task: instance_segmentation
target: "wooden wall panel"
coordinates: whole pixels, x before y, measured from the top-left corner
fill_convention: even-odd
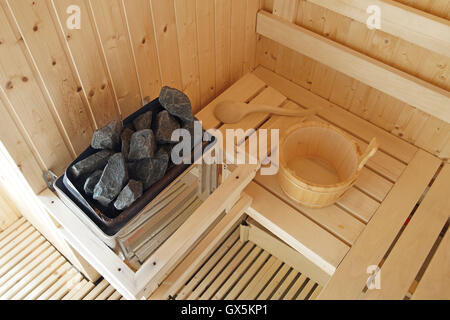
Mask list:
[[[75,153],[81,152],[89,142],[93,132],[94,127],[89,108],[87,108],[83,101],[83,96],[78,92],[79,84],[71,69],[70,61],[66,54],[65,50],[58,37],[57,29],[54,24],[47,6],[47,2],[35,2],[32,0],[26,0],[22,1],[7,1],[14,15],[28,50],[28,55],[33,52],[33,59],[39,72],[46,90],[48,90],[48,94],[52,107],[57,113],[67,136]],[[68,104],[72,108],[65,108]]]
[[[180,56],[182,83],[182,88],[190,98],[193,105],[195,106],[194,111],[199,111],[200,105],[200,83],[198,59],[197,27],[196,14],[196,5],[195,1],[189,0],[175,0],[175,9]]]
[[[16,36],[15,31],[11,28],[4,10],[4,5],[0,9],[0,81],[1,85],[0,90],[0,97],[13,116],[14,121],[19,124],[23,133],[34,152],[39,154],[40,160],[44,167],[51,168],[60,173],[63,171],[63,162],[66,163],[72,159],[72,155],[63,138],[56,123],[50,107],[38,83],[38,79],[34,69],[27,59],[22,40]]]
[[[215,36],[216,58],[216,94],[220,94],[231,85],[231,71],[230,67],[231,55],[231,1],[227,0],[215,0]]]
[[[321,96],[331,101],[386,130],[444,159],[450,158],[450,124],[430,116],[396,99],[332,69],[263,37],[259,37],[257,50],[258,54],[258,63],[276,72]],[[316,5],[306,0],[300,0],[297,14],[296,23],[308,29],[385,63],[433,84],[446,90],[450,90],[450,58],[438,54],[381,31],[368,29],[366,25]],[[272,13],[274,6],[274,2],[265,0],[263,8]]]
[[[244,59],[243,72],[244,74],[253,70],[256,64],[256,53],[257,35],[255,31],[256,29],[256,23],[257,13],[260,9],[262,5],[262,1],[258,0],[246,0],[246,4],[245,29],[245,36]]]
[[[52,5],[52,13],[61,29],[62,38],[72,59],[74,65],[74,69],[80,80],[82,90],[86,98],[87,103],[92,111],[94,120],[97,128],[103,126],[115,117],[119,115],[119,111],[116,99],[115,99],[110,77],[108,73],[97,31],[88,0],[60,0],[56,1],[52,0],[48,0]],[[76,5],[80,7],[81,11],[81,26],[80,30],[68,30],[66,21],[68,20],[67,8],[72,5]]]
[[[150,4],[150,0],[123,0],[125,14],[127,21],[138,77],[144,103],[148,103],[160,93],[161,83],[161,76],[155,38],[154,27]]]
[[[339,14],[360,22],[365,24],[369,15],[366,11],[369,6],[378,6],[380,9],[380,21],[383,32],[390,34],[445,56],[450,58],[450,40],[449,36],[450,30],[450,22],[448,20],[392,0],[307,0],[310,2],[333,11]]]
[[[44,165],[33,152],[34,150],[29,144],[22,131],[18,127],[10,114],[10,111],[0,99],[0,114],[2,115],[1,119],[0,132],[1,142],[11,154],[15,162],[21,171],[27,178],[33,190],[42,190],[45,186],[44,180],[42,178],[42,172],[46,169]]]
[[[156,41],[159,59],[159,63],[162,76],[162,85],[178,88],[182,87],[181,73],[180,54],[179,50],[175,16],[174,0],[151,0],[152,8],[152,13],[155,29]]]
[[[216,94],[216,62],[215,39],[215,3],[211,0],[196,0],[197,22],[198,55],[199,65],[200,87],[201,104],[204,105],[211,101]]]
[[[20,212],[9,198],[2,188],[1,186],[0,188],[0,232],[1,232],[5,230],[15,222],[22,216]]]
[[[230,77],[231,83],[233,83],[240,79],[243,74],[244,61],[245,55],[245,40],[246,34],[245,29],[246,13],[247,1],[237,0],[231,0],[231,24],[230,28],[231,32],[231,64]]]
[[[0,139],[7,147],[36,192],[42,191],[45,186],[41,177],[43,171],[50,169],[59,175],[72,159],[89,145],[93,131],[120,115],[125,117],[159,95],[162,84],[176,87],[187,93],[192,100],[194,111],[198,111],[239,78],[256,67],[256,14],[263,4],[261,0],[22,0],[0,0],[0,109],[6,112],[0,120]],[[72,5],[80,6],[82,28],[71,30],[66,23],[71,14],[67,9]]]
[[[142,102],[141,92],[139,87],[137,75],[130,42],[129,35],[121,0],[96,0],[90,2],[92,13],[99,36],[103,53],[107,64],[108,71],[110,76],[115,97],[119,106],[121,115],[126,117],[133,113]]]

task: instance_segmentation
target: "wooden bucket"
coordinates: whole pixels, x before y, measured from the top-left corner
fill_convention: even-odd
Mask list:
[[[291,198],[302,205],[313,208],[322,208],[333,204],[343,196],[345,192],[354,185],[367,161],[378,151],[378,143],[376,137],[372,140],[366,151],[362,153],[356,143],[352,140],[342,131],[330,125],[317,122],[307,122],[290,127],[281,143],[280,150],[280,167],[278,178],[282,190]]]

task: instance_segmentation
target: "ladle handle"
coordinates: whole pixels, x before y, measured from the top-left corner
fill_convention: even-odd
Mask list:
[[[377,138],[373,138],[370,143],[365,152],[361,157],[361,160],[358,167],[358,171],[361,171],[368,161],[374,156],[377,151],[379,147],[379,144]]]

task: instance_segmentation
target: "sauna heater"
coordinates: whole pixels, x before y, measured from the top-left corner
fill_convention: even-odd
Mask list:
[[[66,170],[65,174],[57,179],[54,186],[59,196],[73,214],[85,224],[93,233],[133,267],[137,268],[173,234],[217,187],[218,179],[217,165],[207,165],[193,157],[200,152],[194,152],[197,148],[202,148],[202,155],[212,151],[212,148],[216,142],[215,138],[207,133],[203,132],[205,139],[197,139],[189,156],[192,164],[170,165],[164,177],[145,192],[134,204],[114,218],[110,218],[92,203],[76,184],[71,170]],[[151,111],[155,114],[161,111],[162,107],[156,99],[123,121],[125,126],[144,113]],[[95,150],[90,147],[79,156],[68,168],[95,153]]]

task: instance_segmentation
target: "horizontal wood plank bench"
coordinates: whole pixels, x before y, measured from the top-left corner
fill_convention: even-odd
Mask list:
[[[380,150],[369,162],[356,185],[335,205],[321,209],[310,209],[300,206],[287,197],[280,188],[276,176],[263,176],[259,174],[244,192],[253,198],[252,206],[246,211],[248,215],[304,257],[316,264],[319,269],[331,278],[318,298],[325,299],[393,298],[402,299],[407,296],[409,290],[440,232],[446,223],[450,211],[448,202],[443,193],[449,190],[448,167],[443,169],[429,191],[429,186],[442,164],[441,160],[360,118],[263,67],[259,67],[252,73],[246,75],[200,112],[197,116],[202,121],[206,129],[219,129],[224,135],[226,129],[280,129],[280,139],[288,127],[300,120],[294,118],[258,114],[250,115],[237,124],[224,125],[214,117],[214,108],[217,103],[224,100],[266,104],[289,109],[320,107],[321,111],[313,120],[329,123],[347,132],[363,150],[374,136],[380,141]],[[367,290],[368,267],[382,265],[383,290]],[[435,267],[432,260],[429,271],[423,277],[425,283],[418,286],[417,296],[422,297],[427,284],[438,276],[439,268]],[[399,239],[398,235],[420,201],[421,205]],[[435,260],[448,260],[448,254],[441,249],[436,253]],[[430,222],[423,217],[432,209],[435,214]],[[447,235],[441,244],[444,249],[448,239]],[[407,255],[418,250],[421,254]],[[404,268],[409,270],[398,277]],[[417,227],[426,222],[422,229]]]

